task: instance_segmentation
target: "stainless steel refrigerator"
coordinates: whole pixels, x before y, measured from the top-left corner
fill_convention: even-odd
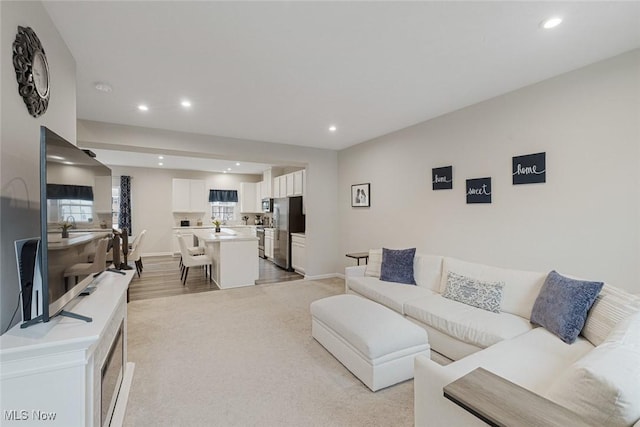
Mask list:
[[[302,201],[302,197],[290,197],[288,198],[279,198],[273,199],[273,221],[274,233],[273,250],[274,256],[273,260],[275,264],[289,271],[293,271],[291,264],[291,233],[300,232],[305,232],[305,217],[303,213]]]

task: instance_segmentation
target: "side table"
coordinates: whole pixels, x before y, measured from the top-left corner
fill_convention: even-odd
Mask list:
[[[346,257],[353,258],[357,260],[357,265],[360,265],[360,259],[364,259],[365,261],[365,265],[368,264],[369,253],[367,252],[357,252],[355,253],[348,253],[347,252]]]

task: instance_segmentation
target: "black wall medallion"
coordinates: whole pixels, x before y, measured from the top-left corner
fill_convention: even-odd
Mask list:
[[[512,173],[513,185],[537,183],[542,183],[546,182],[546,152],[520,156],[516,156],[512,158]]]
[[[435,190],[452,189],[453,187],[452,166],[448,166],[446,167],[432,168],[432,189]]]
[[[18,84],[18,90],[24,101],[31,116],[38,117],[46,112],[48,106],[50,95],[50,81],[48,64],[44,50],[39,39],[33,30],[29,27],[24,27],[18,26],[18,31],[13,46],[13,62]]]
[[[467,204],[484,203],[491,203],[491,180],[490,176],[485,178],[469,179],[466,180],[466,200]]]

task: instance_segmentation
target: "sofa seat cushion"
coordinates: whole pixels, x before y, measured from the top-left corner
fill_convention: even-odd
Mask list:
[[[619,322],[604,342],[568,368],[563,373],[546,393],[546,397],[571,410],[580,413],[599,425],[615,427],[628,426],[640,421],[640,314],[636,314]]]
[[[409,301],[421,298],[425,296],[435,294],[431,291],[420,286],[411,286],[390,282],[386,282],[374,277],[350,277],[348,285],[350,290],[365,297],[381,304],[401,314],[404,314],[404,304]]]
[[[580,337],[571,345],[565,343],[553,334],[543,328],[536,328],[528,332],[511,339],[505,340],[471,355],[447,365],[445,369],[453,371],[457,378],[466,374],[479,367],[486,369],[537,394],[543,394],[569,366],[595,348],[588,340]]]
[[[531,330],[532,326],[527,319],[508,313],[495,313],[483,310],[455,301],[445,298],[437,293],[416,300],[406,301],[404,308],[405,314],[446,334],[462,341],[482,348],[486,348],[499,342],[519,335]]]

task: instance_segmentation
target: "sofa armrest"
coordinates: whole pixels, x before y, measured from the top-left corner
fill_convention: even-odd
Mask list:
[[[425,356],[416,356],[414,363],[414,410],[416,427],[453,426],[486,427],[485,423],[444,397],[443,391],[444,387],[464,374],[459,373],[438,364]]]
[[[366,268],[366,265],[362,265],[360,266],[350,266],[345,268],[345,277],[364,277]]]
[[[365,272],[366,268],[366,264],[361,266],[354,266],[346,267],[345,270],[345,293],[349,293],[349,279],[353,277],[364,277]]]

